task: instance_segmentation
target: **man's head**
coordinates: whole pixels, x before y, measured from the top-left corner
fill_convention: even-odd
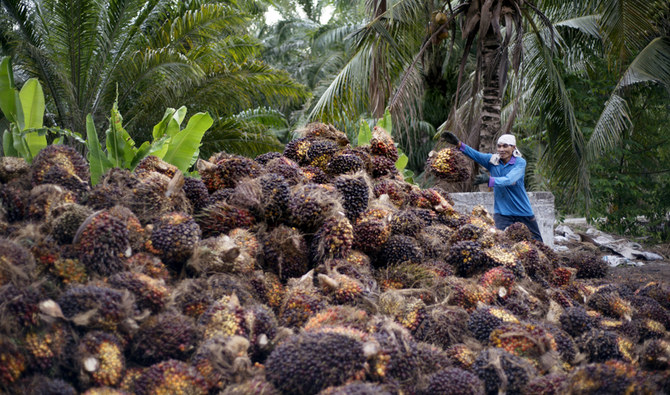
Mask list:
[[[499,155],[501,160],[506,163],[510,160],[516,147],[516,140],[514,136],[510,134],[504,134],[499,137],[497,144],[497,152]]]

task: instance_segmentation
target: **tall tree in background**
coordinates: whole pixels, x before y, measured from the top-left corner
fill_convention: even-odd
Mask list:
[[[574,1],[569,7],[562,3],[546,1],[540,3],[554,25],[555,51],[548,51],[546,45],[540,45],[539,41],[548,38],[548,33],[527,37],[524,43],[526,54],[524,58],[524,81],[512,95],[521,97],[521,114],[526,120],[536,116],[540,121],[534,128],[518,127],[521,133],[540,143],[537,166],[547,178],[545,184],[560,195],[568,195],[568,200],[573,202],[577,195],[582,195],[587,206],[589,201],[589,164],[594,163],[620,145],[623,139],[634,130],[626,99],[628,90],[635,86],[658,85],[670,87],[670,42],[667,25],[669,4],[665,2],[645,2],[637,0],[611,0],[593,1]],[[600,114],[593,124],[578,119],[573,103],[574,93],[569,93],[564,81],[572,75],[590,80],[590,74],[604,58],[608,71],[617,82],[599,110]]]

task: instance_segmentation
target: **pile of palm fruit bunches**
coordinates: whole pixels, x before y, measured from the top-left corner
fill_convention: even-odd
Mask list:
[[[389,134],[376,127],[370,144],[353,148],[344,134],[331,126],[317,123],[306,126],[282,153],[270,152],[253,159],[222,153],[198,162],[199,178],[186,177],[172,165],[150,155],[133,170],[112,169],[91,187],[88,163],[74,148],[54,144],[41,151],[30,166],[16,158],[3,158],[0,167],[0,203],[0,392],[35,394],[541,394],[667,393],[670,386],[670,286],[653,282],[636,288],[604,282],[607,266],[592,253],[559,255],[547,246],[532,240],[526,227],[517,223],[503,232],[495,229],[490,213],[480,207],[469,213],[457,212],[448,194],[440,188],[423,189],[403,181],[394,166],[399,154]],[[468,163],[457,150],[448,148],[431,155],[426,166],[435,176],[452,182],[466,179]]]

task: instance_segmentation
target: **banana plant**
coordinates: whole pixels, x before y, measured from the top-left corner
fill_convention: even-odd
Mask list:
[[[398,150],[399,156],[395,164],[396,168],[407,182],[413,183],[414,172],[411,170],[406,168],[409,159],[406,154],[405,155],[399,147]],[[372,133],[370,125],[365,119],[361,119],[359,132],[356,145],[359,146],[369,144],[372,138]],[[393,125],[391,115],[388,107],[385,111],[384,116],[377,121],[376,126],[380,127],[388,132],[392,136]]]
[[[45,100],[41,85],[37,79],[31,78],[25,83],[20,91],[14,86],[14,79],[10,57],[3,57],[0,61],[0,109],[9,123],[9,128],[3,131],[2,139],[4,156],[23,157],[29,164],[39,151],[47,145],[46,132],[43,126],[43,119],[45,111]]]
[[[116,167],[133,170],[142,159],[149,155],[153,155],[175,166],[185,173],[197,160],[202,139],[205,133],[213,125],[213,120],[208,113],[197,113],[190,118],[182,130],[181,125],[185,118],[187,111],[185,105],[178,109],[167,108],[161,121],[153,127],[152,137],[153,141],[144,143],[138,147],[127,131],[123,127],[123,119],[115,101],[111,111],[109,126],[105,133],[106,138],[104,149],[99,139],[91,114],[86,117],[86,124],[88,156],[91,172],[91,182],[94,186],[99,180],[100,176],[110,169]]]

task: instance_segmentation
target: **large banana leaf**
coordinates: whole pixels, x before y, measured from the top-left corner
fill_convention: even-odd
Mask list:
[[[190,118],[185,128],[173,136],[169,143],[167,152],[163,159],[167,162],[177,166],[181,171],[186,172],[190,166],[193,158],[200,146],[203,137],[205,133],[213,124],[213,120],[209,114],[205,113],[197,113]]]
[[[43,91],[40,82],[35,78],[30,78],[24,85],[19,93],[20,103],[23,111],[24,125],[24,131],[42,128],[45,109],[45,100]],[[33,158],[39,151],[47,146],[46,133],[33,132],[25,133],[22,139],[23,143],[29,154],[29,158]]]
[[[115,102],[112,107],[109,127],[106,133],[106,139],[107,155],[113,166],[123,168],[128,166],[134,159],[136,152],[135,143],[127,131],[123,127],[122,123],[123,119]]]
[[[10,57],[3,57],[0,63],[0,109],[11,124],[15,122],[22,131],[24,125],[21,105],[19,96],[14,85],[14,79],[11,64]]]
[[[90,166],[91,182],[92,185],[96,185],[103,173],[114,166],[112,164],[103,151],[100,144],[92,117],[89,113],[86,118],[87,145],[88,149],[88,154],[87,158]]]

